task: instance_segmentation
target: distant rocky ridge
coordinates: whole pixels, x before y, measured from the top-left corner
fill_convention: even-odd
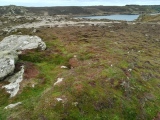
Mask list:
[[[74,6],[56,7],[26,7],[11,5],[9,6],[0,6],[0,15],[24,15],[28,14],[45,15],[99,15],[116,14],[133,14],[150,13],[160,12],[160,5],[142,6],[138,5],[134,5],[118,6]]]
[[[24,7],[12,5],[8,6],[1,6],[0,9],[0,15],[23,15],[27,14],[28,10]]]

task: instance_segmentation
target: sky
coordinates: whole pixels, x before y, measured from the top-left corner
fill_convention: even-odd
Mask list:
[[[39,6],[92,6],[99,5],[110,6],[114,5],[119,6],[123,6],[127,4],[131,4],[146,5],[160,5],[160,0],[0,0],[0,6],[9,5],[26,6],[36,6],[34,7]]]

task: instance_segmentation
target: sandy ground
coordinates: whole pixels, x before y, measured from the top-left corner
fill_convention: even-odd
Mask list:
[[[46,21],[39,21],[41,22],[28,23],[16,26],[13,27],[16,28],[31,28],[35,27],[33,28],[46,27],[51,27],[49,28],[56,27],[60,27],[75,26],[85,26],[86,24],[89,25],[101,25],[99,26],[104,25],[110,23],[120,23],[118,22],[110,22],[96,21],[82,21],[78,22],[70,21],[59,21],[61,22],[57,21],[50,22]]]
[[[60,27],[77,26],[107,26],[113,23],[123,23],[120,21],[108,21],[98,20],[96,21],[92,20],[88,20],[75,18],[71,18],[67,19],[65,17],[67,16],[59,16],[55,17],[47,16],[49,17],[43,16],[39,17],[35,17],[33,18],[37,20],[37,22],[28,23],[28,22],[24,24],[14,25],[13,25],[8,28],[4,28],[3,31],[8,31],[20,28],[33,28],[48,27],[46,28]],[[133,22],[125,22],[128,24],[134,24],[138,23],[143,24],[160,24],[160,23],[146,23],[131,21]],[[32,18],[28,18],[26,19],[30,19]]]
[[[15,25],[11,25],[8,27],[3,28],[2,30],[5,31],[9,32],[16,29],[21,28],[27,28],[25,29],[34,28],[38,28],[45,27],[50,28],[57,27],[61,27],[76,26],[105,26],[109,25],[113,23],[120,23],[122,22],[114,21],[101,21],[103,20],[95,21],[91,20],[79,19],[75,19],[77,18],[73,19],[71,18],[67,19],[64,17],[46,17],[42,16],[44,17],[39,18],[41,17],[34,18],[38,21],[36,22],[29,23],[29,22],[23,24]],[[29,19],[28,17],[27,19]]]

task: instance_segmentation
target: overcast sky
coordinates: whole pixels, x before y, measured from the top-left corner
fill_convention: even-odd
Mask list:
[[[160,5],[160,0],[0,0],[0,6],[6,5],[10,5],[27,6],[85,6],[100,5],[109,6],[113,5],[122,6],[127,4],[131,4],[148,5]]]

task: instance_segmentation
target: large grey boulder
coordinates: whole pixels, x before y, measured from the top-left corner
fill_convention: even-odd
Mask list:
[[[1,80],[5,77],[13,73],[15,68],[15,63],[18,59],[18,55],[17,52],[13,51],[1,51],[0,54],[0,80]]]
[[[41,38],[37,36],[21,35],[10,35],[12,36],[5,37],[0,43],[0,51],[7,51],[5,50],[12,51],[18,51],[30,49],[41,48],[39,49],[44,50],[46,49],[46,45],[45,44],[41,39]]]
[[[41,40],[42,39],[36,36],[22,35],[12,35],[8,37],[5,37],[0,43],[0,80],[2,80],[7,76],[13,73],[15,68],[15,63],[18,58],[18,53],[15,51],[20,51],[30,49],[40,48],[41,50],[45,50],[46,48],[46,47],[45,43]]]

